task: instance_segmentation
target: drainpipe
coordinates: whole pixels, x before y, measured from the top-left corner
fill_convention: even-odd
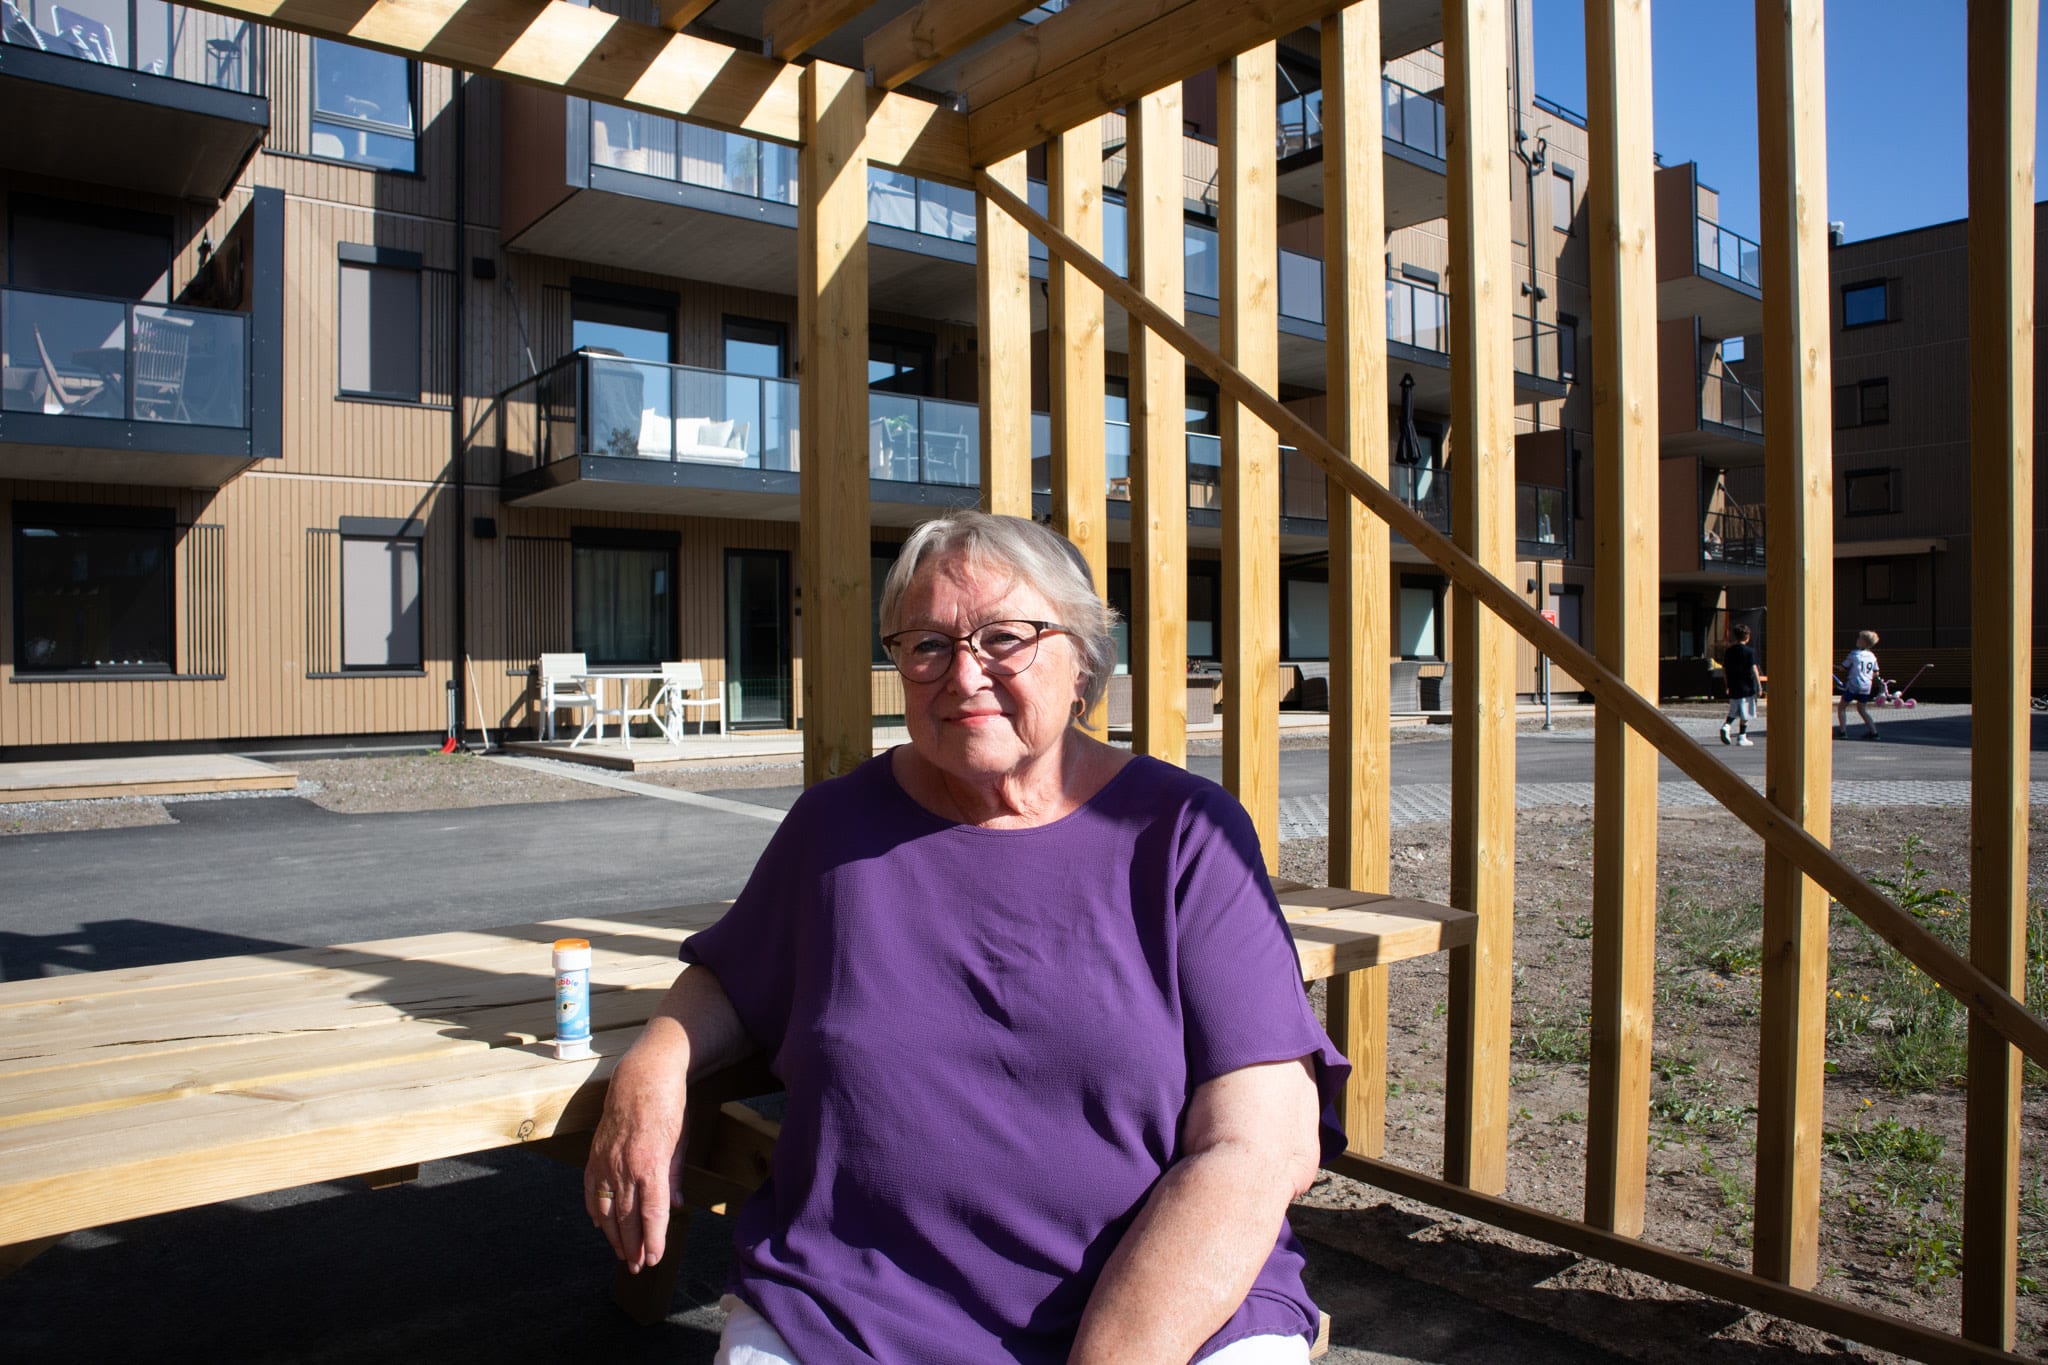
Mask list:
[[[1523,165],[1525,173],[1525,203],[1527,223],[1527,279],[1522,287],[1530,302],[1531,344],[1532,365],[1540,365],[1537,349],[1537,329],[1538,305],[1545,295],[1540,286],[1536,252],[1537,220],[1535,180],[1546,164],[1545,150],[1547,144],[1538,131],[1536,152],[1533,156],[1524,149],[1530,135],[1523,126],[1523,80],[1520,61],[1521,48],[1520,0],[1510,0],[1511,50],[1509,73],[1514,123],[1512,152]],[[1541,405],[1534,404],[1533,430],[1541,432]]]
[[[467,666],[466,562],[468,541],[463,364],[467,274],[466,163],[466,72],[455,70],[453,95],[455,152],[454,169],[456,241],[451,338],[454,357],[451,402],[451,462],[454,509],[452,544],[453,636],[455,646],[451,663],[456,710],[454,735],[459,739],[468,715]]]

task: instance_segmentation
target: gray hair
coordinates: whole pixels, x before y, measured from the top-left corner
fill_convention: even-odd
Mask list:
[[[1059,623],[1072,632],[1080,655],[1086,709],[1092,712],[1105,693],[1116,664],[1115,611],[1095,590],[1082,552],[1061,534],[1028,519],[963,509],[921,524],[908,537],[886,578],[880,601],[879,618],[884,636],[897,629],[902,599],[921,568],[931,559],[957,552],[978,568],[996,568],[1031,586],[1046,598]]]

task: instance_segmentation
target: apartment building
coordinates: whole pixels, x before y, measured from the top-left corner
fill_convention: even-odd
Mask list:
[[[1838,657],[1862,628],[1879,631],[1883,672],[1903,685],[1926,668],[1914,690],[1919,695],[1965,696],[1971,684],[1972,522],[1967,222],[1954,221],[1849,243],[1837,242],[1831,250],[1835,556],[1834,625]],[[2036,350],[2034,524],[2037,545],[2048,522],[2048,492],[2041,480],[2040,350]],[[2034,692],[2048,691],[2037,608]],[[2035,603],[2044,601],[2041,559],[2035,555]],[[2036,269],[2034,317],[2048,298]],[[2036,241],[2048,218],[2036,205]]]
[[[738,728],[798,725],[803,645],[799,581],[795,158],[790,148],[146,0],[15,0],[7,6],[0,97],[19,127],[68,131],[15,139],[0,156],[5,213],[5,397],[0,399],[0,752],[435,732],[460,686],[468,724],[532,728],[538,654],[576,649],[597,667],[700,660]],[[1659,176],[1668,650],[1674,659],[1704,654],[1709,621],[1761,582],[1760,408],[1740,339],[1758,330],[1755,248],[1717,232],[1710,193],[1682,166]],[[1590,397],[1583,120],[1534,96],[1527,7],[1512,60],[1517,258],[1523,281],[1516,336],[1518,587],[1591,643]],[[877,168],[870,175],[870,462],[875,584],[907,529],[939,509],[975,502],[979,474],[972,196]],[[1433,3],[1395,3],[1384,81],[1390,423],[1396,492],[1446,529],[1458,441],[1450,426],[1441,20]],[[1313,422],[1323,403],[1320,86],[1313,33],[1283,44],[1274,122],[1280,174],[1280,396]],[[1278,505],[1283,658],[1310,666],[1328,656],[1325,481],[1288,450]],[[1218,395],[1189,373],[1189,655],[1221,657]],[[1194,332],[1215,339],[1214,82],[1186,85],[1187,312]],[[1110,597],[1129,612],[1124,318],[1110,308],[1103,420],[1111,517]],[[1395,654],[1410,664],[1444,659],[1449,637],[1443,577],[1397,541]],[[1104,119],[1106,257],[1122,258],[1121,129]],[[818,50],[851,65],[880,8]],[[1034,432],[1040,511],[1051,510],[1049,421]],[[876,654],[874,711],[900,710],[894,677]],[[607,0],[603,7],[652,23],[652,0]],[[1520,691],[1543,686],[1538,657],[1522,646]],[[920,78],[941,92],[973,51]]]

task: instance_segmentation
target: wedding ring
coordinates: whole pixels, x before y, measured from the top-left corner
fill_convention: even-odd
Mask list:
[[[614,1191],[609,1185],[601,1184],[596,1187],[595,1196],[599,1199],[608,1201],[614,1199]]]

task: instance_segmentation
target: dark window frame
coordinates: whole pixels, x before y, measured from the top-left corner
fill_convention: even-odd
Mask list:
[[[178,525],[172,508],[85,504],[19,502],[13,505],[9,528],[12,587],[13,638],[10,642],[16,678],[157,678],[178,676],[177,602],[178,598]],[[162,621],[166,656],[164,662],[131,667],[88,665],[38,666],[29,661],[24,632],[28,625],[25,597],[29,582],[22,570],[25,531],[46,527],[69,527],[87,530],[152,533],[161,537],[163,573]]]
[[[1899,320],[1894,308],[1892,282],[1889,277],[1875,277],[1844,283],[1840,289],[1842,329],[1846,331],[1887,324]],[[1852,322],[1850,318],[1850,296],[1876,289],[1883,305],[1881,316]]]
[[[320,43],[350,46],[344,40],[316,37],[307,45],[307,156],[312,159],[374,172],[419,178],[423,176],[420,153],[423,127],[423,87],[420,61],[410,58],[400,58],[395,54],[371,53],[405,62],[410,127],[322,111],[319,106],[320,95],[318,70]],[[322,124],[395,139],[406,138],[412,145],[412,166],[394,167],[345,156],[336,157],[312,150],[312,134]]]
[[[346,675],[419,675],[424,673],[426,626],[429,598],[426,583],[426,559],[423,546],[424,530],[417,522],[402,523],[394,528],[368,524],[376,519],[341,518],[337,553],[341,569],[337,577],[337,621],[339,626],[338,667]],[[351,543],[390,545],[411,544],[417,578],[417,611],[415,624],[417,661],[374,664],[351,663],[348,658],[348,597],[347,546]]]
[[[735,339],[752,344],[774,344],[778,357],[776,379],[791,379],[790,362],[789,323],[734,314],[723,314],[720,325],[720,369],[730,370],[724,348]],[[753,337],[735,334],[749,331],[759,333]]]
[[[1899,468],[1887,466],[1842,470],[1843,504],[1843,517],[1881,516],[1895,514],[1900,508],[1898,480]],[[1858,479],[1874,478],[1883,477],[1887,504],[1882,508],[1856,507],[1853,486]]]
[[[1561,166],[1552,166],[1551,171],[1554,180],[1566,186],[1565,196],[1568,207],[1565,222],[1559,224],[1556,220],[1559,206],[1557,198],[1559,192],[1555,185],[1552,190],[1553,209],[1552,216],[1554,230],[1569,236],[1574,234],[1574,227],[1580,203],[1575,174],[1568,168]]]
[[[425,400],[427,365],[425,338],[427,315],[424,258],[417,253],[342,242],[337,251],[335,330],[336,395],[346,399],[421,405]],[[343,374],[346,359],[349,315],[344,299],[347,271],[353,269],[409,274],[413,282],[413,331],[418,340],[411,391],[348,387]],[[370,340],[374,343],[376,331],[374,316],[367,316],[361,321],[372,329]]]
[[[1916,560],[1906,557],[1878,556],[1864,559],[1862,570],[1861,597],[1864,605],[1914,605],[1917,601],[1917,581]],[[1873,573],[1880,571],[1883,576],[1883,586],[1873,592]]]
[[[655,652],[673,660],[680,645],[681,596],[679,578],[681,536],[679,532],[612,527],[572,527],[570,533],[570,604],[572,647],[576,625],[576,575],[579,571],[579,550],[648,550],[666,553],[668,580],[667,649]],[[641,659],[601,658],[586,644],[583,648],[590,666],[627,668],[658,665],[664,658]]]
[[[1560,312],[1557,316],[1556,324],[1559,338],[1559,377],[1563,380],[1575,379],[1577,372],[1577,355],[1580,336],[1580,320],[1576,315]]]

